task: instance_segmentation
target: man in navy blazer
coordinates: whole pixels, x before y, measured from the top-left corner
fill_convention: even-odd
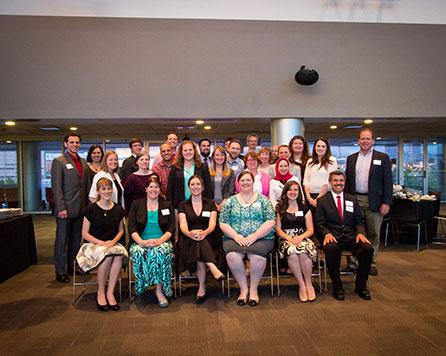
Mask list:
[[[369,241],[366,237],[364,219],[357,200],[354,196],[343,192],[345,184],[345,174],[338,170],[329,174],[329,183],[332,191],[319,198],[316,210],[316,226],[318,227],[327,265],[333,285],[333,295],[336,300],[344,300],[344,294],[339,272],[341,255],[342,250],[349,250],[358,258],[359,264],[356,277],[356,285],[355,290],[362,299],[371,300],[370,294],[366,287],[368,277],[373,256],[373,249]]]
[[[380,231],[383,218],[389,211],[392,202],[393,190],[393,183],[391,163],[389,156],[386,154],[373,149],[374,139],[374,133],[370,128],[365,128],[360,131],[360,136],[358,142],[360,146],[360,151],[347,157],[346,168],[346,182],[345,191],[356,196],[366,221],[367,235],[372,244],[374,251],[373,260],[370,275],[377,275],[376,260],[378,254],[380,238]],[[353,272],[356,267],[356,261],[354,257],[349,257],[346,272]]]
[[[81,137],[75,133],[68,133],[64,139],[64,145],[67,150],[66,153],[54,159],[52,163],[51,174],[51,181],[53,194],[55,203],[53,213],[56,219],[56,236],[54,248],[54,261],[56,276],[57,280],[63,283],[68,283],[70,278],[66,275],[73,271],[73,263],[80,246],[82,223],[82,211],[86,205],[87,201],[87,194],[86,190],[88,175],[88,169],[87,162],[77,154],[80,148]]]

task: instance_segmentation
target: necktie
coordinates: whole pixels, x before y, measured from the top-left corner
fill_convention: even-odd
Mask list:
[[[338,194],[337,199],[337,206],[338,210],[341,220],[342,222],[343,220],[342,210],[341,199],[339,195]]]

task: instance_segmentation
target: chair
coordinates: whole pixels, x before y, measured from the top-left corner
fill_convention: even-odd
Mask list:
[[[198,281],[198,277],[195,275],[186,276],[182,276],[181,273],[180,273],[178,277],[179,287],[179,296],[182,297],[182,280],[185,279],[197,279]],[[224,294],[224,280],[221,281],[222,294]]]
[[[84,272],[79,268],[78,271],[81,271],[82,276],[83,280],[82,282],[77,282],[76,279],[76,269],[78,266],[76,259],[73,264],[73,300],[72,305],[75,306],[78,300],[84,295],[86,291],[87,285],[96,285],[99,283],[96,281],[88,281],[88,276],[92,276],[91,275]],[[122,298],[122,290],[121,281],[122,283],[121,277],[118,278],[119,292],[119,302],[121,302]],[[81,293],[76,297],[76,287],[79,287],[77,286],[82,286],[83,288]]]
[[[323,259],[324,265],[324,280],[325,292],[329,291],[328,290],[327,281],[327,270],[325,258],[325,254]],[[342,257],[348,258],[348,257],[353,255],[351,251],[343,250],[341,253],[341,259],[342,261]],[[354,272],[348,272],[340,271],[340,275],[352,275],[356,273]],[[367,284],[369,284],[369,281],[367,281]]]
[[[427,236],[427,230],[426,221],[420,218],[417,203],[409,199],[394,199],[394,200],[389,213],[391,221],[392,228],[392,232],[395,239],[398,235],[398,227],[417,227],[418,231],[417,238],[417,250],[419,253],[420,249],[421,227],[424,223],[424,230],[426,249],[428,245]]]
[[[280,278],[285,278],[294,277],[291,273],[291,275],[287,274],[283,275],[280,274],[279,263],[279,253],[275,252],[276,275],[277,287],[277,294],[280,298],[281,293],[280,290]],[[319,292],[322,296],[323,292],[322,283],[322,278],[320,258],[320,253],[318,249],[317,251],[317,267],[318,273],[312,273],[311,277],[313,278],[318,277],[320,283],[315,285],[318,286]]]
[[[270,281],[271,296],[273,299],[274,295],[274,290],[273,281],[274,277],[273,272],[273,254],[274,253],[270,252],[267,257],[267,261],[269,261],[269,268],[270,274],[267,276],[263,275],[261,279],[265,279],[266,281]],[[229,299],[230,297],[230,281],[232,281],[236,279],[234,277],[230,277],[230,270],[228,266],[227,275],[227,295]],[[249,276],[247,276],[247,279],[249,279]]]
[[[132,277],[133,265],[131,260],[129,257],[128,272],[128,279],[129,297],[129,301],[131,305],[133,302],[133,293],[134,295],[132,285],[136,283],[135,282]],[[174,296],[176,299],[177,293],[177,287],[176,280],[177,282],[175,271],[175,256],[172,256],[172,269],[173,273],[172,274],[171,281],[173,281],[174,289],[173,287]]]

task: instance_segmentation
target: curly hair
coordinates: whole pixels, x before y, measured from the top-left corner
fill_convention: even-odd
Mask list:
[[[186,140],[182,141],[177,150],[176,160],[175,167],[181,170],[184,166],[184,160],[182,152],[183,148],[186,144],[191,144],[193,148],[194,152],[194,157],[195,165],[198,169],[199,168],[201,167],[202,163],[198,150],[195,143],[189,140]]]
[[[289,180],[284,186],[282,193],[276,205],[275,210],[276,214],[279,215],[280,219],[284,219],[283,218],[289,206],[289,202],[288,200],[287,193],[289,190],[293,185],[297,185],[298,187],[299,194],[297,198],[297,203],[300,211],[301,210],[302,210],[305,205],[305,204],[302,198],[302,192],[300,184],[296,181],[292,180]]]

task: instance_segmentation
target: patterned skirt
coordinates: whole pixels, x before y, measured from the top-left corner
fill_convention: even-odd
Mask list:
[[[161,283],[164,294],[169,298],[172,294],[171,286],[172,268],[173,246],[169,240],[156,247],[150,248],[144,247],[136,243],[132,244],[130,248],[130,256],[133,266],[133,272],[135,276],[136,284],[136,295],[142,294],[149,286]]]
[[[85,272],[89,271],[98,266],[106,257],[116,255],[123,255],[123,265],[126,265],[128,261],[128,255],[127,251],[121,244],[117,243],[113,247],[109,248],[95,243],[84,243],[81,247],[76,257],[77,262],[81,269]]]
[[[299,254],[306,253],[309,257],[314,263],[317,259],[317,252],[316,247],[313,241],[308,238],[304,238],[297,247],[284,239],[280,240],[278,252],[281,259],[286,258],[292,253]],[[292,237],[296,236],[295,229],[285,229],[284,232],[288,235]]]

